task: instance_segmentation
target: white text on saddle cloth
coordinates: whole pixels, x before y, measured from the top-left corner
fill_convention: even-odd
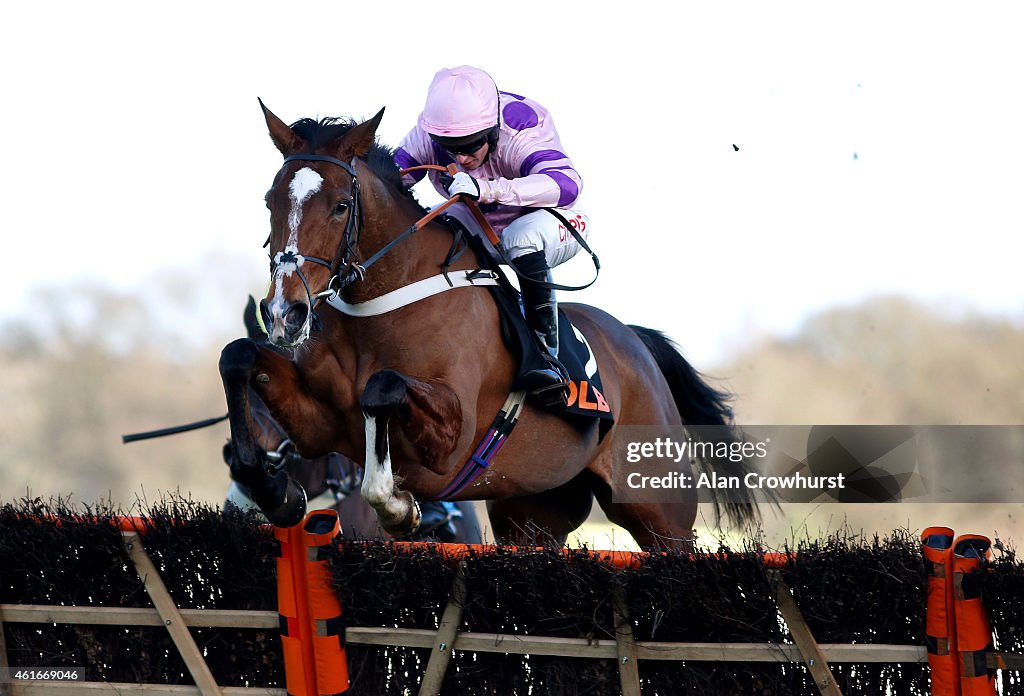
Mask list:
[[[591,379],[569,380],[569,394],[567,406],[586,411],[595,411],[603,413],[610,413],[610,408],[604,396],[593,383],[598,370],[596,357],[586,338],[575,325],[569,324],[578,342],[587,350],[588,358],[584,367],[584,372]]]

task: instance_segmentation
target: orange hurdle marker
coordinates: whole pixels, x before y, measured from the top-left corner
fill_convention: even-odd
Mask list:
[[[971,534],[958,536],[952,546],[953,572],[952,582],[955,602],[956,646],[960,676],[960,695],[965,696],[995,696],[995,669],[988,668],[987,659],[989,654],[994,652],[991,622],[987,611],[982,602],[980,581],[983,563],[991,558],[991,540],[984,536]]]
[[[928,527],[921,535],[922,551],[927,567],[926,642],[931,681],[931,696],[959,696],[959,673],[957,661],[955,609],[952,578],[953,574],[953,549],[954,531],[947,527]]]
[[[290,696],[332,696],[346,692],[349,688],[344,629],[341,608],[332,586],[330,574],[320,550],[331,543],[341,529],[336,511],[318,510],[308,514],[302,524],[286,529],[274,528],[274,534],[280,545],[280,553],[277,559],[278,599],[287,691]]]

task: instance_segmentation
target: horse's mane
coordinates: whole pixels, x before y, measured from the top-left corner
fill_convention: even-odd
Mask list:
[[[314,151],[351,130],[358,123],[351,119],[339,117],[325,117],[318,120],[311,118],[303,118],[291,124],[290,128],[307,143],[308,147]],[[411,191],[404,186],[397,166],[394,162],[394,151],[376,140],[364,159],[371,169],[381,180],[390,185],[414,202],[417,202]]]

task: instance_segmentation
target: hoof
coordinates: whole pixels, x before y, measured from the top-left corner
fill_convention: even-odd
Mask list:
[[[306,495],[304,489],[289,478],[284,498],[281,504],[272,510],[262,509],[263,513],[270,523],[278,527],[291,527],[301,523],[305,517],[307,508]]]
[[[390,535],[398,539],[404,539],[414,535],[419,528],[422,519],[419,504],[409,491],[402,491],[395,494],[401,499],[409,502],[408,512],[401,520],[393,524],[387,524],[382,521],[381,524],[384,530]]]

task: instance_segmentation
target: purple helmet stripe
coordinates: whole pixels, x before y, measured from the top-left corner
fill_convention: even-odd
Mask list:
[[[563,153],[556,150],[540,150],[532,153],[522,162],[520,169],[520,176],[527,176],[538,164],[548,161],[555,161],[569,158]]]
[[[542,173],[553,179],[557,183],[560,193],[556,207],[565,207],[575,201],[579,193],[579,189],[577,183],[560,171],[545,169]]]

